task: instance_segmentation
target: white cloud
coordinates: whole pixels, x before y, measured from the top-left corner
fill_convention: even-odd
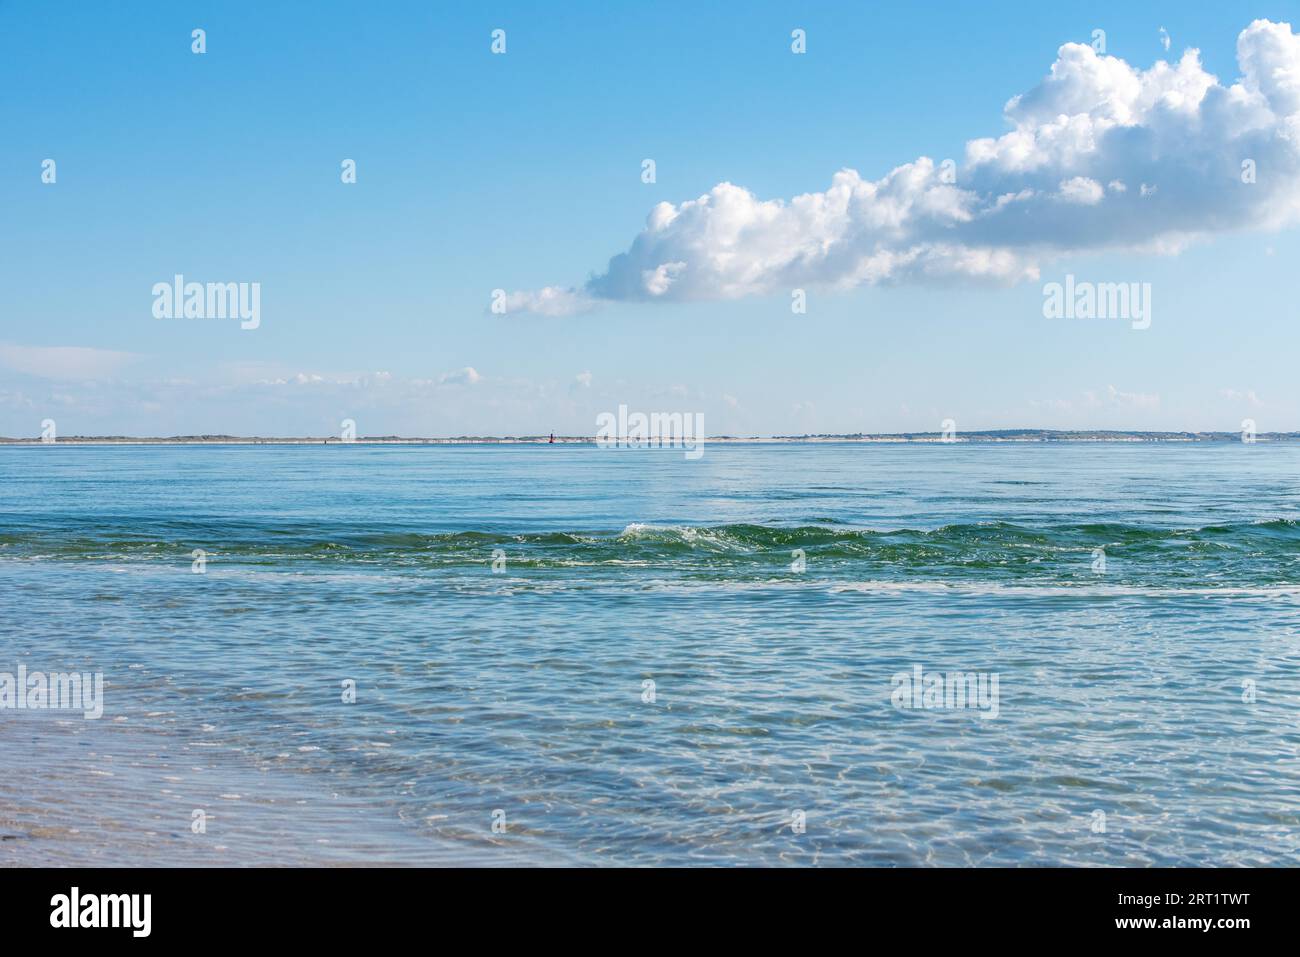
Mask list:
[[[41,378],[75,380],[93,380],[111,377],[123,367],[141,357],[131,353],[86,347],[57,346],[53,347],[37,347],[0,343],[0,364],[21,373]]]
[[[1158,410],[1161,405],[1160,395],[1152,393],[1128,392],[1120,390],[1109,384],[1101,396],[1094,390],[1084,390],[1077,400],[1060,398],[1040,400],[1031,399],[1028,404],[1032,408],[1052,411],[1059,413],[1091,413],[1103,410]]]
[[[1061,183],[1058,195],[1063,201],[1083,205],[1094,205],[1100,202],[1105,194],[1101,185],[1096,181],[1084,176],[1076,176]]]
[[[1225,388],[1220,390],[1220,395],[1225,399],[1231,402],[1244,402],[1253,408],[1259,408],[1265,405],[1254,390],[1238,390],[1231,388]]]
[[[1108,385],[1107,390],[1110,406],[1116,408],[1154,409],[1159,407],[1160,397],[1156,394],[1127,392],[1118,390],[1112,385]]]
[[[456,384],[473,385],[478,383],[482,380],[482,376],[472,367],[467,366],[459,370],[446,373],[439,377],[438,382],[441,384]]]
[[[527,312],[545,316],[555,316],[570,315],[586,311],[594,307],[595,303],[585,291],[566,287],[548,286],[536,291],[517,291],[509,294],[505,300],[506,313]]]
[[[883,282],[922,282],[951,276],[1010,282],[1037,277],[1041,263],[1066,254],[1106,250],[1178,251],[1195,239],[1226,231],[1276,228],[1300,220],[1300,41],[1288,25],[1257,20],[1240,33],[1236,45],[1241,78],[1227,86],[1203,69],[1196,49],[1143,70],[1077,42],[1063,45],[1047,76],[1033,89],[1008,101],[1004,113],[1010,132],[969,142],[954,183],[945,182],[940,167],[924,155],[872,181],[850,168],[835,173],[828,189],[785,199],[761,199],[740,186],[724,181],[697,199],[656,205],[630,246],[581,287],[514,292],[507,308],[557,316],[590,309],[601,301],[674,301],[732,299],[815,285],[843,288]],[[1258,182],[1243,185],[1238,175],[1244,158],[1257,162]]]
[[[228,364],[222,367],[227,372],[228,385],[280,388],[306,387],[329,391],[343,389],[355,392],[379,392],[389,390],[427,389],[445,385],[476,385],[483,378],[473,367],[466,367],[441,374],[434,379],[399,379],[387,371],[340,373],[301,372],[289,374],[268,375],[264,370],[263,377],[252,377],[250,373],[267,367],[257,364]]]

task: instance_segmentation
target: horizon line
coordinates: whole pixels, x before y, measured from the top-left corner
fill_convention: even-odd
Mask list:
[[[705,443],[804,443],[827,442],[957,444],[961,443],[1147,441],[1157,442],[1252,441],[1279,441],[1300,440],[1300,431],[1255,432],[1217,430],[1063,429],[1018,428],[973,430],[948,435],[940,431],[813,433],[737,436],[727,435],[687,437],[685,441]],[[350,439],[337,436],[246,436],[209,433],[164,436],[74,435],[51,438],[0,436],[0,445],[39,445],[68,444],[81,445],[170,444],[174,445],[287,444],[367,445],[422,444],[597,444],[601,441],[652,448],[683,440],[675,436],[615,437],[602,440],[592,435],[523,434],[517,435],[402,436],[394,435],[358,436]]]

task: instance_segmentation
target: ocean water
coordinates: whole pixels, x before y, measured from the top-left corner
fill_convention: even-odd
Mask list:
[[[0,670],[103,672],[104,716],[96,722],[66,711],[0,710],[0,863],[450,863],[838,865],[1295,865],[1300,840],[1300,445],[1121,444],[713,445],[695,462],[678,452],[567,446],[0,447]],[[974,674],[995,697],[935,708],[896,689],[917,671]]]

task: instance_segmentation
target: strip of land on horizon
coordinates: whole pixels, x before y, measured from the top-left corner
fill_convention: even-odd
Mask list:
[[[1261,432],[1246,439],[1237,431],[1160,432],[1156,431],[1012,429],[959,432],[952,436],[939,432],[817,434],[761,436],[704,436],[699,441],[706,443],[942,443],[1071,442],[1260,442],[1300,440],[1300,432]],[[385,445],[545,444],[597,444],[595,436],[558,436],[542,435],[429,437],[369,436],[346,439],[335,436],[303,437],[268,437],[203,434],[162,437],[98,436],[61,436],[54,440],[37,437],[0,437],[0,445],[247,445],[270,444],[276,445],[351,444]],[[643,438],[619,437],[617,444],[658,446],[660,437]]]

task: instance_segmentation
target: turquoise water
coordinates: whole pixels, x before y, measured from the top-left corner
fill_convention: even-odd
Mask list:
[[[103,671],[107,686],[103,725],[136,741],[141,774],[155,753],[202,753],[291,793],[339,795],[366,813],[350,829],[292,810],[267,810],[267,828],[299,847],[321,839],[358,861],[444,859],[449,847],[463,860],[641,864],[1295,864],[1300,844],[1300,445],[1059,445],[713,445],[695,462],[678,452],[566,446],[25,447],[0,449],[0,668]],[[894,678],[914,670],[997,675],[998,709],[894,707]],[[38,768],[50,743],[23,735],[41,715],[0,710],[5,798],[39,820],[44,799],[13,784],[13,767]],[[92,796],[117,829],[79,828],[79,847],[125,840],[134,820],[174,814],[118,774]],[[341,702],[342,681],[356,681],[357,703]],[[203,574],[193,573],[193,549],[207,553]]]

